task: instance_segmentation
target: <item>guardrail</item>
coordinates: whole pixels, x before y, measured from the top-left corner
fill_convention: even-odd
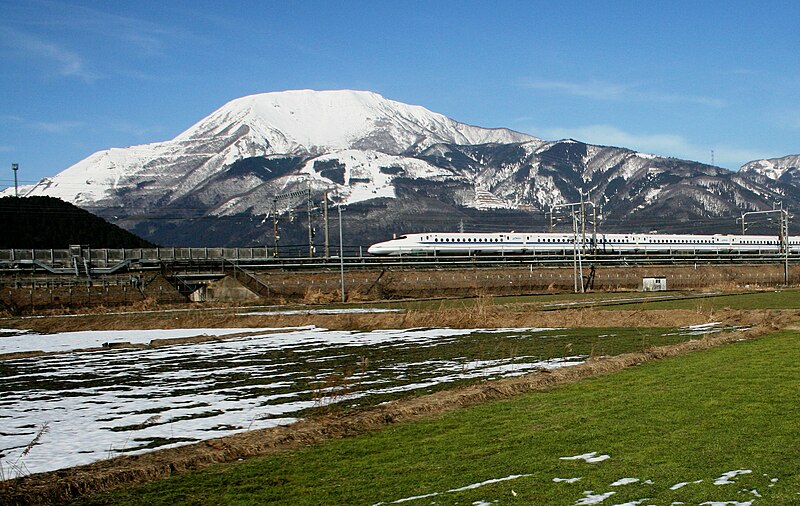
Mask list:
[[[154,261],[198,260],[225,259],[231,260],[246,259],[265,259],[273,257],[271,249],[266,247],[234,248],[213,247],[209,248],[172,248],[94,249],[87,247],[82,247],[79,254],[83,258],[90,260],[93,265],[100,267],[112,266],[127,260],[141,262]],[[53,266],[67,267],[71,265],[74,252],[70,249],[0,249],[0,262],[38,261]]]

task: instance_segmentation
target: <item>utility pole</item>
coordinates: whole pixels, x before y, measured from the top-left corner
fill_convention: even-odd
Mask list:
[[[577,223],[574,206],[571,209],[572,213],[573,231],[573,268],[574,288],[574,292],[577,293],[578,291],[578,282],[577,259]]]
[[[581,198],[579,202],[560,204],[551,207],[551,223],[556,209],[565,207],[569,207],[572,213],[573,227],[573,262],[575,282],[575,292],[578,293],[578,280],[580,279],[580,288],[581,292],[585,292],[585,286],[583,282],[583,272],[582,268],[583,256],[587,255],[586,248],[586,239],[585,224],[586,216],[585,205],[592,205],[594,216],[594,226],[593,239],[596,247],[597,242],[596,221],[596,206],[592,201],[584,199],[583,191],[581,193]],[[576,207],[580,207],[580,211],[576,214]],[[581,221],[579,230],[578,218]],[[581,242],[579,250],[578,242]]]
[[[789,235],[789,218],[788,211],[782,211],[782,221],[784,248],[785,248],[784,255],[784,283],[787,287],[789,284],[789,254],[790,250]]]
[[[342,216],[341,211],[341,204],[337,206],[339,221],[339,249],[341,281],[341,285],[342,303],[346,302],[345,282],[344,273],[343,246]]]
[[[581,237],[583,253],[586,254],[586,229],[585,225],[586,217],[584,197],[583,190],[580,193],[580,209],[581,231]]]
[[[572,211],[573,229],[573,259],[574,281],[574,289],[575,293],[581,292],[585,291],[583,280],[582,259],[581,251],[578,246],[579,237],[578,220],[578,216],[575,210],[575,206],[572,206],[571,211]]]
[[[277,198],[274,198],[272,208],[273,226],[274,248],[273,256],[278,258],[279,254],[279,240],[278,227],[277,204]]]
[[[277,205],[278,201],[292,199],[305,196],[307,201],[308,209],[308,229],[309,251],[309,258],[313,256],[314,247],[313,244],[313,227],[311,217],[312,202],[311,199],[311,189],[306,189],[273,196],[273,230],[275,241],[275,246],[276,250],[274,256],[278,257],[278,241],[279,237],[278,230]],[[290,211],[294,208],[290,207]]]
[[[15,193],[15,197],[18,197],[18,182],[17,173],[19,168],[19,164],[17,163],[12,163],[12,169],[14,173],[14,181]]]
[[[329,229],[328,206],[328,194],[327,190],[324,194],[323,204],[324,226],[324,254],[325,258],[330,258],[329,243]]]
[[[789,282],[789,254],[790,250],[789,237],[789,215],[788,210],[784,209],[781,202],[779,206],[773,206],[773,210],[745,212],[741,214],[742,228],[743,236],[746,229],[746,217],[750,215],[762,215],[775,213],[779,213],[779,252],[783,253],[784,267],[784,284],[788,286]]]
[[[314,258],[314,243],[313,245],[314,234],[312,220],[312,205],[311,193],[309,189],[307,196],[307,211],[308,233],[309,254],[309,258]]]

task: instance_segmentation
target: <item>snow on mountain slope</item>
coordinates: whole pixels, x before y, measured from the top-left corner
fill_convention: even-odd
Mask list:
[[[784,157],[751,161],[741,167],[740,172],[747,173],[755,173],[760,174],[774,180],[779,180],[785,174],[790,171],[800,169],[800,155],[789,155]]]
[[[113,148],[95,153],[51,178],[45,178],[34,185],[21,188],[21,194],[25,196],[48,195],[79,205],[89,204],[110,199],[125,193],[138,192],[146,199],[156,196],[180,196],[232,161],[246,157],[264,155],[265,151],[258,143],[246,137],[247,127],[230,135],[226,135],[203,141],[197,139],[168,141],[124,148]]]
[[[81,205],[103,202],[107,206],[130,205],[122,196],[134,194],[139,205],[157,201],[162,205],[170,204],[189,194],[223,172],[235,162],[246,158],[282,154],[289,156],[313,157],[334,151],[353,149],[382,152],[391,155],[412,154],[437,143],[472,144],[540,141],[534,137],[507,129],[486,129],[460,123],[421,107],[393,101],[371,92],[343,90],[337,91],[300,90],[252,95],[231,101],[172,140],[126,148],[114,148],[95,153],[51,178],[47,178],[32,186],[21,188],[23,195],[48,195]]]
[[[290,153],[299,151],[317,153],[348,149],[372,149],[391,154],[399,154],[412,149],[418,151],[436,143],[471,144],[524,142],[537,139],[528,135],[502,128],[488,129],[462,124],[421,107],[389,100],[373,92],[344,90],[330,91],[295,90],[247,96],[231,101],[177,137],[176,140],[204,138],[227,134],[235,125],[246,124],[253,130],[254,135],[267,141],[272,153]]]
[[[327,153],[308,160],[295,172],[271,180],[269,192],[255,183],[250,185],[255,191],[244,194],[239,193],[209,212],[208,214],[222,216],[244,213],[257,214],[256,209],[264,209],[264,201],[271,201],[271,195],[299,188],[309,188],[315,193],[328,191],[330,199],[343,204],[353,204],[376,198],[396,198],[394,182],[397,178],[422,179],[433,181],[459,178],[457,174],[418,159],[372,151],[350,149]],[[285,202],[284,206],[289,206],[290,202]]]

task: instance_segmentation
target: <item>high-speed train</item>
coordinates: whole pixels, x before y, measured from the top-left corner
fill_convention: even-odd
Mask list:
[[[577,248],[604,253],[631,252],[756,252],[773,253],[783,251],[781,239],[776,235],[728,235],[718,234],[710,235],[662,234],[597,234],[595,239],[591,234],[586,234],[585,243],[581,236],[570,233],[449,233],[429,232],[403,235],[384,242],[375,243],[367,249],[369,254],[387,256],[431,254],[449,255],[506,254],[524,254],[569,252]],[[800,252],[800,236],[789,237],[789,248],[792,253]]]

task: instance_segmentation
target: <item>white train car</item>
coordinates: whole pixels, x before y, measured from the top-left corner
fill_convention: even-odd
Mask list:
[[[555,253],[572,251],[576,246],[576,236],[570,233],[447,233],[431,232],[402,235],[391,240],[373,244],[367,251],[373,255],[384,256],[437,254],[444,255],[515,254]],[[649,234],[597,234],[596,240],[587,233],[585,247],[601,253],[636,252],[777,252],[781,251],[781,241],[777,236],[751,235]],[[789,237],[790,252],[800,252],[800,237]],[[584,246],[578,236],[578,248]]]

